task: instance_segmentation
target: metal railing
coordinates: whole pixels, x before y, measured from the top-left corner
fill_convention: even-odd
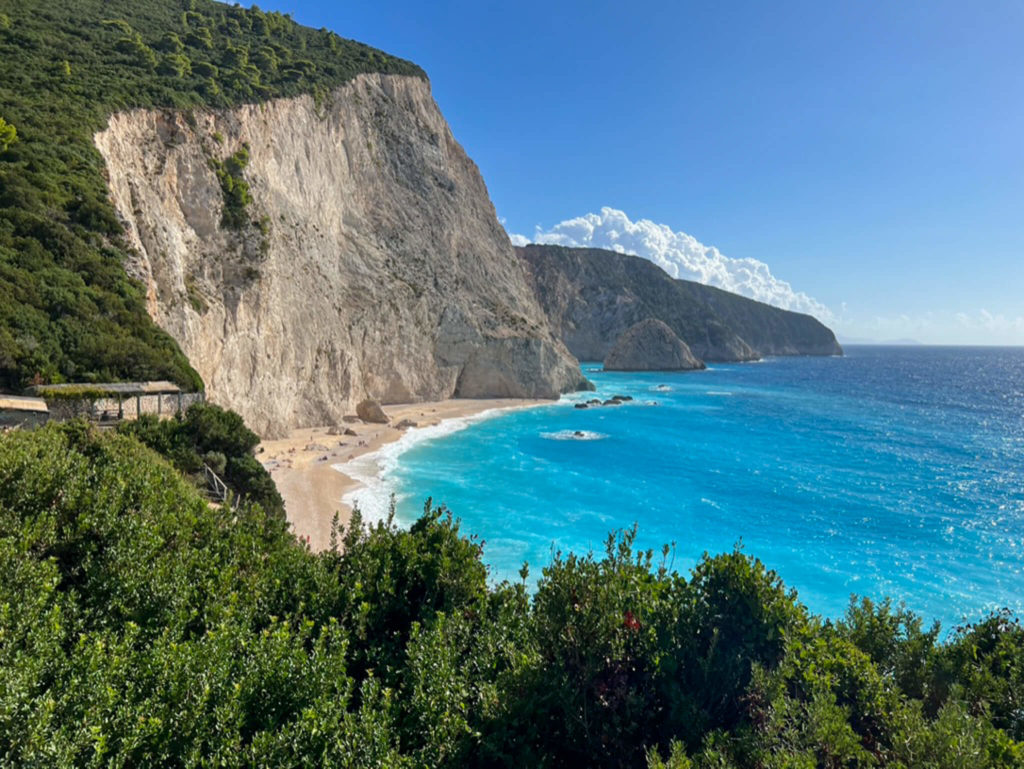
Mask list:
[[[227,501],[229,493],[229,489],[222,479],[207,465],[204,462],[203,467],[204,475],[207,483],[209,496],[214,501],[223,504]]]

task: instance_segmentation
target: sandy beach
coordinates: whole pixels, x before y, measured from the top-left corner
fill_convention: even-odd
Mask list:
[[[359,487],[359,483],[344,472],[345,464],[374,452],[402,437],[407,431],[436,425],[445,420],[474,416],[488,410],[524,408],[551,402],[519,399],[489,399],[473,400],[457,399],[443,401],[383,406],[390,424],[365,423],[352,416],[340,425],[298,429],[284,438],[263,441],[257,449],[257,458],[271,474],[284,500],[288,519],[296,535],[308,541],[312,549],[318,551],[329,546],[332,518],[337,513],[341,524],[348,525],[352,510],[341,501],[343,496]],[[416,427],[396,427],[405,420],[415,423]]]

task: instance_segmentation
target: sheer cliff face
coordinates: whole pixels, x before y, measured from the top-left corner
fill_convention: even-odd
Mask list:
[[[250,425],[265,434],[336,421],[365,396],[395,402],[461,397],[554,397],[583,383],[578,364],[550,329],[496,215],[479,172],[454,139],[422,79],[364,74],[319,103],[308,96],[219,112],[137,111],[115,115],[95,140],[107,163],[111,194],[137,254],[127,269],[147,286],[149,314],[176,339],[206,383],[211,400],[239,411]],[[253,201],[245,211],[250,223],[237,230],[222,226],[223,194],[214,166],[245,146],[250,159],[244,173]]]
[[[657,266],[645,259],[604,250],[531,245],[516,250],[529,269],[531,284],[556,333],[580,360],[604,360],[624,332],[651,317],[664,322],[690,349],[697,358],[708,361],[740,361],[756,359],[765,355],[828,355],[843,354],[833,332],[811,316],[783,310],[712,287],[689,281],[673,279]]]

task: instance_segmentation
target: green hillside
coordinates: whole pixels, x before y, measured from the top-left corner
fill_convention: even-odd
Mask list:
[[[321,94],[363,72],[384,72],[425,76],[418,67],[327,31],[301,27],[285,15],[197,0],[0,0],[0,389],[17,390],[32,382],[168,379],[192,388],[202,384],[173,340],[147,318],[141,286],[126,277],[120,224],[107,200],[102,160],[91,139],[113,112],[137,107],[216,108],[306,93]]]

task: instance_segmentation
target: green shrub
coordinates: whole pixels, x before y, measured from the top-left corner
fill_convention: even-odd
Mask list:
[[[735,551],[713,557],[705,555],[694,570],[673,635],[673,642],[687,648],[679,678],[669,675],[667,697],[676,723],[687,725],[697,734],[716,729],[731,729],[744,722],[747,714],[743,698],[756,667],[774,669],[785,656],[787,635],[805,621],[804,612],[797,602],[795,593],[786,590],[779,576],[765,567],[760,561]]]
[[[249,161],[248,145],[244,145],[223,162],[215,161],[214,166],[222,191],[224,204],[222,216],[222,226],[238,230],[251,224],[246,211],[252,202],[249,185],[244,176],[244,171]]]
[[[269,474],[252,455],[252,451],[259,442],[259,437],[246,427],[241,417],[236,413],[211,404],[197,403],[188,408],[183,417],[161,420],[152,415],[144,415],[136,420],[122,423],[117,430],[123,434],[133,436],[168,459],[183,473],[196,476],[196,482],[204,487],[206,482],[202,475],[203,465],[207,464],[218,474],[238,497],[260,504],[268,515],[280,518],[284,517],[284,504]]]
[[[15,126],[8,123],[0,116],[0,152],[6,151],[17,139],[17,132]]]
[[[187,33],[185,39],[186,42],[189,47],[205,50],[212,50],[214,43],[211,31],[207,28],[198,28]],[[202,66],[207,68],[214,67],[210,62],[202,62]]]
[[[198,62],[192,67],[192,71],[194,74],[203,78],[214,79],[218,77],[219,73],[219,68],[213,64],[208,62]]]
[[[903,692],[916,699],[923,699],[928,688],[927,671],[931,663],[940,626],[936,623],[928,630],[923,630],[922,620],[902,606],[894,607],[889,599],[876,603],[865,597],[859,603],[852,601],[845,618],[836,625],[838,632],[870,657],[883,675],[892,678]]]
[[[137,67],[146,70],[152,70],[156,68],[157,58],[154,50],[144,43],[140,34],[136,34],[119,39],[115,45],[115,50],[128,56]]]
[[[428,623],[439,613],[450,614],[474,605],[486,595],[486,570],[480,562],[480,544],[460,536],[458,522],[443,508],[432,509],[428,500],[423,517],[407,531],[395,530],[390,521],[364,528],[359,517],[355,517],[342,542],[346,557],[337,561],[337,572],[344,598],[334,611],[352,631],[352,669],[362,674],[370,671],[390,685],[397,684],[399,671],[404,667],[405,650],[414,626]]]
[[[163,35],[155,46],[156,49],[164,53],[175,54],[182,54],[185,50],[185,46],[180,37],[175,32],[168,32]]]
[[[328,577],[323,565],[295,542],[282,523],[266,517],[258,507],[212,509],[156,456],[125,436],[102,436],[84,425],[72,424],[0,437],[0,466],[6,482],[0,486],[0,754],[7,765],[82,765],[181,766],[212,763],[233,766],[278,765],[401,766],[385,695],[372,681],[357,687],[345,670],[346,630],[333,619],[318,623],[306,620],[300,607],[281,595],[281,584],[304,590]]]
[[[1018,618],[1005,608],[976,623],[970,623],[958,628],[951,642],[940,648],[934,655],[926,700],[932,713],[950,698],[968,703],[972,713],[986,713],[991,716],[992,724],[1016,740],[1024,742],[1024,630]]]
[[[183,78],[191,74],[191,63],[187,56],[175,53],[168,53],[161,57],[158,67],[158,72],[163,75],[180,78]]]
[[[4,765],[459,767],[849,768],[1018,769],[1024,765],[1024,745],[1013,740],[1020,713],[1021,628],[1005,611],[959,629],[944,643],[901,608],[862,601],[836,624],[808,615],[775,574],[741,551],[702,558],[687,579],[634,548],[635,530],[610,538],[603,557],[556,554],[531,597],[523,583],[488,586],[481,541],[463,535],[451,513],[427,504],[423,517],[405,531],[386,521],[367,526],[357,513],[331,550],[317,554],[295,540],[284,521],[249,503],[212,508],[169,464],[140,440],[180,464],[245,462],[253,440],[233,414],[202,406],[177,423],[144,418],[118,435],[77,422],[0,435],[0,754]]]

